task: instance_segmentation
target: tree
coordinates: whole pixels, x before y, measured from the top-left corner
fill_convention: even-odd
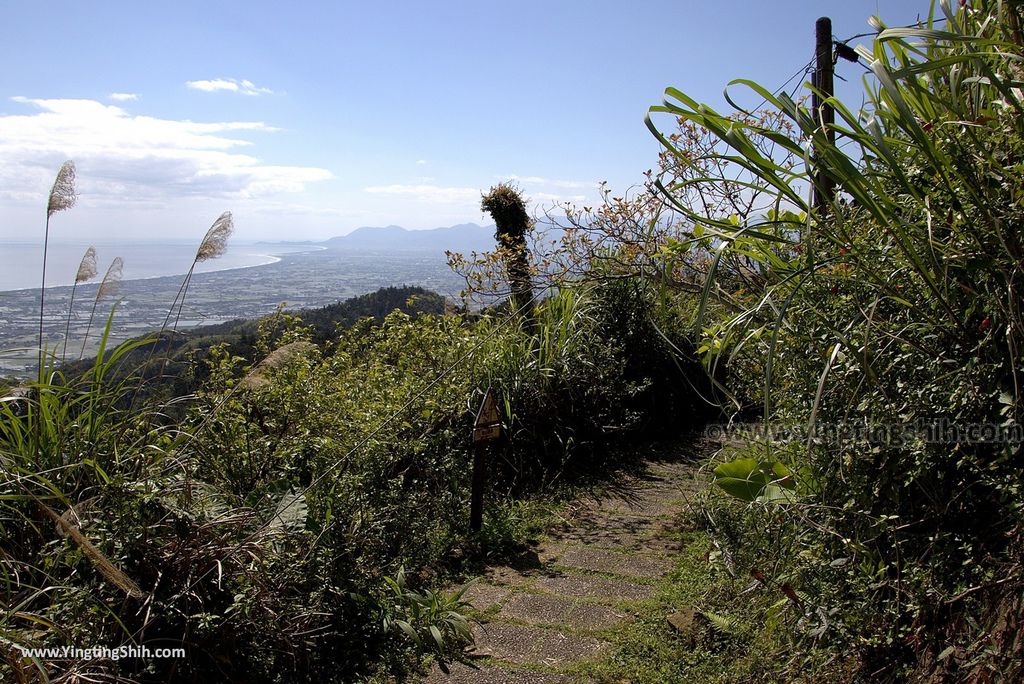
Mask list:
[[[533,287],[526,240],[526,236],[532,225],[531,219],[527,213],[525,204],[518,190],[509,183],[501,183],[492,187],[482,199],[481,208],[491,214],[496,224],[495,237],[498,243],[498,250],[502,257],[511,289],[511,302],[513,311],[522,314],[527,321],[532,320],[533,298]]]

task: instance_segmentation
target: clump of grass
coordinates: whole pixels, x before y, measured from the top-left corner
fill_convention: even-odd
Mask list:
[[[58,514],[50,507],[35,498],[35,502],[40,508],[54,523],[62,535],[71,539],[96,568],[99,573],[110,583],[126,592],[130,596],[134,598],[142,598],[146,595],[133,580],[120,570],[101,552],[96,548],[73,522],[65,517]]]
[[[310,353],[316,349],[316,345],[303,339],[285,344],[273,351],[257,364],[241,379],[239,386],[252,389],[270,386],[271,382],[268,378],[268,371],[282,368],[294,360]]]

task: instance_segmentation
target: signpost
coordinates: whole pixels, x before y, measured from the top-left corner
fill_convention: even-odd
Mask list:
[[[472,432],[472,442],[474,450],[470,518],[470,530],[478,533],[482,528],[483,506],[483,498],[486,481],[486,465],[485,456],[487,445],[501,436],[501,415],[492,390],[488,387],[476,416]]]

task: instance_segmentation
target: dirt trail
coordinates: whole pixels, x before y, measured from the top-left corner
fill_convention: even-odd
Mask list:
[[[614,655],[614,645],[609,639],[617,629],[632,620],[631,605],[656,596],[658,580],[674,567],[673,553],[679,549],[677,519],[700,484],[695,475],[697,462],[716,446],[697,439],[644,462],[637,474],[623,477],[603,497],[579,499],[562,525],[550,530],[535,554],[516,566],[490,567],[482,580],[471,585],[465,595],[476,613],[474,661],[479,669],[455,663],[447,675],[435,667],[425,680],[426,684],[564,684],[590,681],[579,673],[588,662]]]

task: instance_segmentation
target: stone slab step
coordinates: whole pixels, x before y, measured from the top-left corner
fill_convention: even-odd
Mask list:
[[[697,486],[692,463],[684,462],[654,461],[646,464],[647,475],[663,481],[670,482],[689,489],[693,489]],[[703,458],[707,458],[707,454]]]
[[[587,659],[599,655],[612,645],[600,639],[534,627],[494,622],[483,625],[477,625],[474,629],[475,655],[488,656],[510,663],[521,664],[528,663],[551,666]]]
[[[615,550],[656,555],[667,553],[673,553],[682,550],[684,545],[677,539],[654,536],[650,534],[641,532],[627,532],[619,530],[611,530],[593,527],[573,527],[566,529],[553,530],[549,535],[552,539],[565,543],[573,543]]]
[[[584,630],[597,631],[609,628],[631,619],[628,613],[605,606],[587,603],[574,599],[568,599],[549,595],[520,593],[511,597],[498,614],[498,618],[517,620],[531,624],[563,625]]]
[[[495,585],[500,585],[514,587],[522,586],[530,581],[531,576],[509,566],[493,566],[487,569],[485,577],[488,582]]]
[[[467,587],[462,596],[462,600],[468,602],[473,609],[483,612],[500,603],[511,594],[512,590],[509,586],[496,586],[479,582],[475,582]]]
[[[574,575],[558,575],[539,578],[531,587],[536,590],[558,595],[616,603],[623,601],[633,601],[653,598],[657,593],[656,587],[594,576]]]
[[[592,528],[636,534],[653,534],[678,531],[683,528],[673,519],[664,517],[654,518],[650,516],[619,511],[613,512],[606,512],[584,509],[575,512],[557,529],[580,528]]]
[[[423,680],[424,684],[577,684],[580,680],[562,675],[489,667],[482,667],[477,669],[461,663],[455,663],[449,666],[449,673],[445,674],[439,667],[435,666],[427,677]]]
[[[663,556],[655,556],[627,553],[618,553],[613,551],[585,546],[572,546],[558,547],[552,545],[542,548],[541,557],[548,561],[562,566],[629,577],[650,578],[657,578],[671,570],[674,564],[670,558]]]

